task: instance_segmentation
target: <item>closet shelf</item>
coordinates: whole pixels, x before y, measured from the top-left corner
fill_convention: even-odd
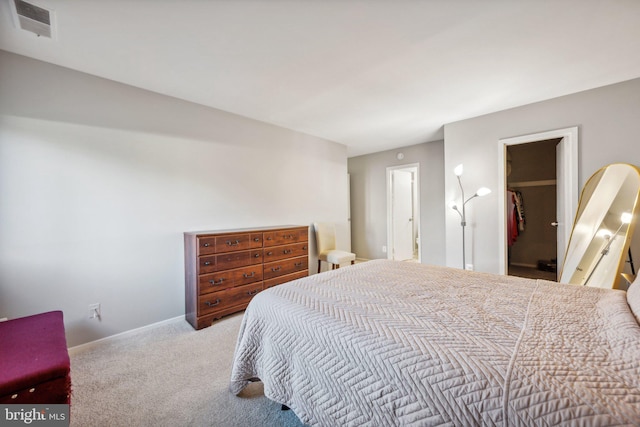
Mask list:
[[[536,181],[528,181],[512,182],[508,183],[508,187],[514,188],[515,187],[525,187],[548,186],[552,186],[556,185],[556,180],[540,180]]]

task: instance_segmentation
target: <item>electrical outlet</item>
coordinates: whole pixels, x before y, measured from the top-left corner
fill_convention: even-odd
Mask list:
[[[382,251],[383,253],[387,253],[387,246],[382,246]]]
[[[88,308],[89,310],[89,319],[93,319],[97,318],[100,319],[101,315],[101,310],[100,303],[96,303],[94,304],[89,304]]]
[[[474,265],[472,264],[466,264],[466,270],[471,271],[475,270],[474,269]]]

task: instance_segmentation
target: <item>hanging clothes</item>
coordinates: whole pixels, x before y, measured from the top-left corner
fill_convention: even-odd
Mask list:
[[[512,190],[507,190],[507,240],[508,246],[512,246],[516,242],[518,234],[517,220],[515,200],[515,194]]]
[[[508,246],[512,246],[517,240],[520,233],[525,230],[525,221],[524,204],[522,195],[519,191],[511,190],[507,190],[507,240]]]
[[[514,191],[514,199],[518,223],[518,227],[519,231],[524,231],[525,227],[524,201],[523,200],[522,193],[518,191]]]

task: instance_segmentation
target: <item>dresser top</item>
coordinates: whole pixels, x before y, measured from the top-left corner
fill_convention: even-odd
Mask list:
[[[270,226],[264,227],[246,228],[228,229],[214,230],[198,231],[184,232],[185,236],[189,235],[192,236],[210,234],[234,233],[243,232],[254,232],[273,231],[285,229],[298,228],[308,228],[308,225],[282,225],[278,226]]]

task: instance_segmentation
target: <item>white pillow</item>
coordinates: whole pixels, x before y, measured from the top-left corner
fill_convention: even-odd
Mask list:
[[[627,291],[627,301],[629,306],[639,324],[640,322],[640,276],[630,285]]]

